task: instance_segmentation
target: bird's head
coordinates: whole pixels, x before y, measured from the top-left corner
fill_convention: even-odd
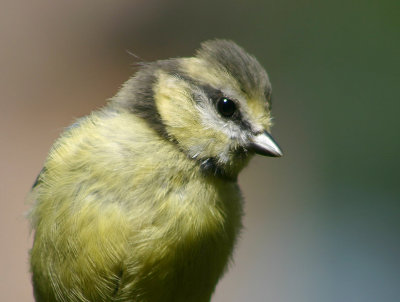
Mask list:
[[[271,125],[271,86],[267,74],[256,59],[233,42],[225,40],[212,40],[203,43],[194,57],[172,59],[143,64],[142,69],[126,83],[114,99],[116,103],[128,108],[135,114],[145,119],[149,125],[160,135],[174,144],[189,157],[197,161],[204,170],[223,176],[234,178],[254,153],[277,157],[282,156],[281,150],[269,134]]]

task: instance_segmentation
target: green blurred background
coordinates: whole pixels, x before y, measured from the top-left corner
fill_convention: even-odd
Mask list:
[[[273,85],[275,126],[272,132],[286,153],[282,159],[256,158],[242,174],[240,181],[246,201],[245,226],[234,257],[235,262],[217,288],[213,301],[336,302],[400,301],[400,185],[399,181],[400,127],[400,1],[310,1],[300,0],[266,1],[131,1],[123,0],[49,1],[1,0],[0,21],[0,234],[0,301],[33,301],[28,270],[28,250],[31,244],[28,225],[23,215],[28,209],[25,198],[55,138],[75,118],[86,114],[102,105],[134,71],[135,58],[128,54],[127,49],[147,61],[171,57],[191,55],[201,41],[215,37],[232,39],[258,58],[268,71]]]

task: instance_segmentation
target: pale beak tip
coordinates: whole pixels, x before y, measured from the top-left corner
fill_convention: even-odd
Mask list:
[[[268,132],[264,131],[263,133],[259,134],[254,137],[250,146],[250,147],[255,153],[266,156],[275,157],[281,157],[283,156],[283,152],[279,146]]]

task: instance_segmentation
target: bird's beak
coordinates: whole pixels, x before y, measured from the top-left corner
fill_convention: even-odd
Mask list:
[[[251,141],[249,148],[255,152],[255,153],[266,156],[275,157],[280,157],[284,154],[278,145],[272,137],[267,131],[264,131],[264,132],[254,136]]]

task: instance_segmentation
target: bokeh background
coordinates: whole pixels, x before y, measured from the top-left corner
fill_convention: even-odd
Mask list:
[[[146,61],[164,58],[191,55],[201,41],[216,37],[232,39],[256,56],[268,71],[273,85],[274,97],[273,111],[276,121],[273,133],[285,151],[283,159],[255,158],[242,174],[240,181],[246,201],[245,227],[235,253],[235,262],[217,288],[213,301],[336,302],[400,301],[400,185],[399,180],[400,156],[400,1],[291,0],[275,1],[172,1],[150,0],[23,1],[1,0],[0,25],[0,301],[33,301],[28,264],[28,252],[32,240],[24,214],[28,209],[26,196],[55,138],[73,120],[103,105],[133,72],[136,59],[126,52],[131,51]]]

